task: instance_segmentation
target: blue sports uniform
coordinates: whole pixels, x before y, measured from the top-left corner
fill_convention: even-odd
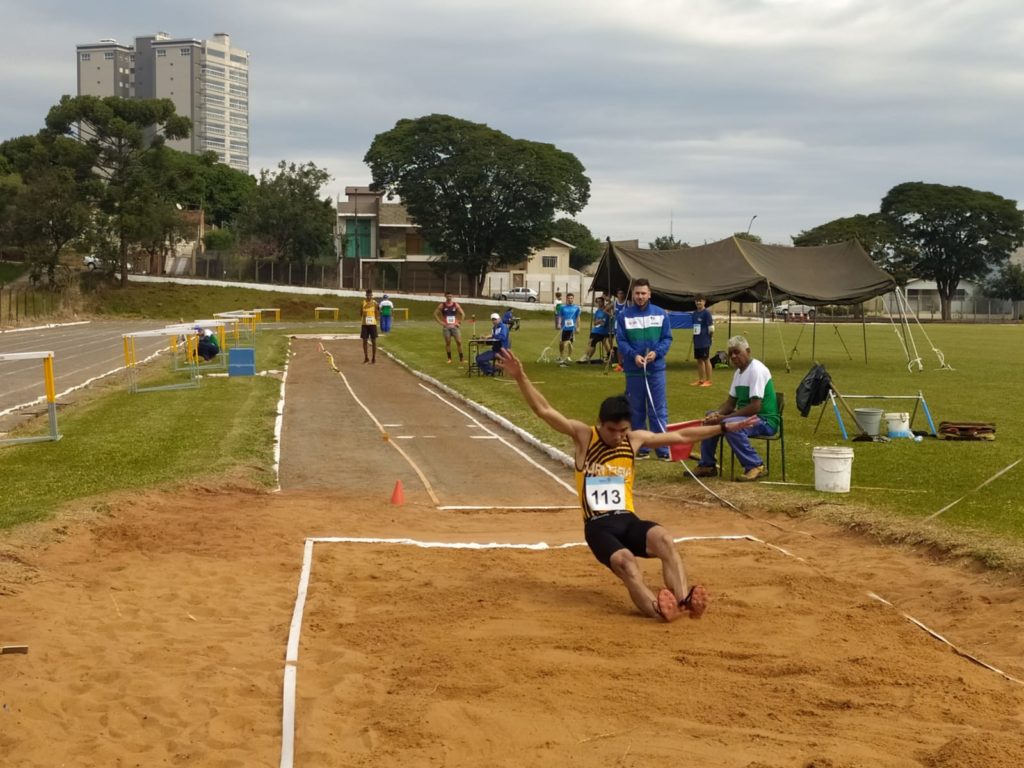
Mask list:
[[[711,332],[710,330],[713,326],[713,317],[708,309],[706,308],[702,310],[695,310],[693,313],[693,342],[696,359],[707,359],[712,341]]]
[[[642,309],[633,304],[627,305],[616,317],[616,338],[626,378],[626,395],[630,403],[632,418],[631,423],[632,429],[647,429],[653,432],[663,432],[668,422],[665,373],[666,364],[665,359],[672,342],[672,337],[669,318],[663,309],[649,303]],[[637,355],[644,356],[653,350],[656,358],[644,367],[637,366],[635,359]],[[658,448],[657,453],[660,458],[669,458],[669,448]],[[638,455],[643,455],[648,452],[641,450]]]
[[[574,304],[570,305],[566,304],[561,306],[559,312],[560,327],[562,331],[562,340],[565,341],[571,340],[577,330],[581,310],[579,305]]]
[[[509,330],[507,326],[500,322],[492,326],[490,339],[492,340],[492,348],[476,356],[476,362],[482,373],[486,375],[493,375],[495,370],[493,364],[494,359],[497,357],[499,351],[504,348],[510,348]]]

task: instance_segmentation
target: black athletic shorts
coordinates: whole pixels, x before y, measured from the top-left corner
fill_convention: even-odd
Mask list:
[[[710,352],[710,347],[694,347],[694,358],[697,360],[705,360],[709,358]]]
[[[572,329],[563,329],[561,333],[561,342],[570,342],[574,340],[574,335],[575,331]]]
[[[364,340],[373,339],[378,339],[378,326],[374,325],[361,325],[360,334],[360,338]]]
[[[659,524],[654,522],[640,519],[632,512],[622,512],[588,520],[585,525],[585,540],[598,561],[610,568],[611,555],[624,547],[637,557],[649,557],[646,548],[647,531]]]
[[[591,346],[596,346],[601,343],[608,338],[608,334],[592,333],[591,332],[589,342]]]

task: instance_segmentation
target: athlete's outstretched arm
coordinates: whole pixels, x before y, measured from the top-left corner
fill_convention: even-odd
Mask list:
[[[583,432],[589,439],[589,428],[581,422],[567,418],[548,403],[546,399],[536,388],[527,376],[521,362],[510,349],[502,349],[499,353],[500,362],[505,374],[509,376],[515,380],[525,400],[535,414],[555,430],[572,437],[578,441]]]

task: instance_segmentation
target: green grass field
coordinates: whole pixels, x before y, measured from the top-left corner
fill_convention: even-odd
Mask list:
[[[875,523],[882,518],[912,541],[997,540],[1024,548],[1024,518],[1018,498],[1024,462],[978,490],[980,485],[1024,455],[1019,437],[1024,417],[1009,398],[1017,378],[1024,374],[1024,327],[1016,325],[930,325],[912,330],[925,370],[909,369],[898,335],[890,324],[873,324],[864,331],[860,325],[818,325],[796,324],[736,321],[731,332],[746,334],[756,355],[772,368],[777,388],[787,396],[786,431],[787,486],[764,483],[758,498],[766,508],[798,514],[827,500],[833,519],[885,533]],[[200,390],[132,395],[110,387],[61,412],[62,442],[0,448],[0,475],[4,476],[5,497],[0,506],[0,528],[48,516],[63,502],[120,489],[167,485],[200,477],[240,474],[260,483],[269,480],[273,414],[279,391],[278,380],[264,377],[247,380],[205,379]],[[888,443],[843,442],[832,407],[803,419],[795,408],[795,389],[814,359],[826,364],[838,391],[850,395],[924,395],[935,421],[995,421],[996,442],[963,442],[894,440]],[[93,295],[108,314],[174,319],[208,316],[217,311],[258,306],[282,307],[283,323],[308,333],[315,305],[341,306],[343,322],[318,322],[323,331],[355,328],[358,300],[232,289],[143,285],[121,292],[105,288]],[[393,333],[381,340],[382,348],[565,450],[568,443],[525,410],[514,383],[502,378],[468,377],[462,367],[446,365],[439,327],[430,318],[434,303],[395,301],[411,309],[411,321],[396,321]],[[623,390],[623,377],[594,366],[537,363],[543,347],[556,343],[551,313],[517,305],[523,328],[512,334],[513,348],[526,363],[529,375],[554,405],[579,420],[592,421],[601,399]],[[668,368],[669,410],[673,422],[696,418],[725,399],[732,371],[718,367],[712,389],[691,388],[694,370],[688,334],[678,331]],[[814,491],[814,446],[851,445],[855,453],[850,494],[825,494]],[[282,367],[288,328],[260,331],[259,368]],[[679,487],[684,497],[692,493],[680,467],[648,461],[640,469],[646,481]],[[464,304],[482,336],[487,333],[491,306]],[[851,407],[878,407],[888,411],[911,411],[914,403],[851,401]],[[730,328],[719,318],[714,349],[724,349]],[[971,553],[994,564],[1004,564],[980,542]],[[774,445],[772,481],[780,481],[779,444]],[[712,486],[727,499],[734,486],[723,478]],[[161,363],[148,374],[151,384],[169,375]],[[925,518],[963,496],[960,501],[930,524]],[[941,350],[952,369],[941,369],[931,344]],[[918,431],[928,428],[920,409],[912,426]],[[853,420],[842,413],[849,431]]]
[[[787,480],[802,487],[764,486],[767,493],[825,497],[920,520],[965,494],[966,498],[941,516],[944,525],[975,529],[1024,540],[1024,517],[1020,513],[1018,485],[1024,478],[1024,462],[976,493],[977,486],[1024,455],[1018,436],[1024,416],[1008,405],[1006,394],[1024,371],[1024,355],[997,357],[997,350],[1021,349],[1024,327],[989,325],[928,325],[924,330],[954,370],[943,369],[919,327],[913,334],[925,370],[909,369],[900,340],[891,324],[818,326],[812,349],[813,325],[735,321],[732,332],[746,334],[755,355],[772,369],[777,389],[787,395],[786,436]],[[831,406],[802,418],[795,406],[795,389],[815,359],[827,366],[836,389],[845,395],[923,395],[937,426],[940,421],[992,421],[998,425],[996,442],[966,442],[894,440],[888,443],[844,442]],[[416,322],[398,326],[382,345],[414,367],[434,376],[564,449],[568,441],[525,413],[513,383],[501,379],[471,378],[445,364],[438,326]],[[512,333],[513,349],[527,364],[528,373],[552,404],[585,422],[594,418],[601,399],[624,390],[622,374],[604,373],[600,366],[573,365],[568,368],[536,362],[542,349],[553,342],[556,335],[549,317],[524,322],[522,331]],[[680,332],[668,360],[668,400],[671,421],[694,419],[725,400],[732,371],[717,368],[712,389],[690,388],[695,369],[686,334]],[[855,449],[850,495],[820,494],[814,491],[813,447],[845,444]],[[847,401],[851,407],[877,407],[889,411],[913,411],[914,401]],[[681,475],[680,468],[650,463],[648,472],[667,479]],[[729,325],[719,320],[714,349],[724,349]],[[924,414],[919,408],[912,428],[927,430]],[[841,412],[851,438],[855,433],[851,417]],[[772,480],[781,480],[778,463],[774,464]],[[864,358],[866,332],[868,363]]]

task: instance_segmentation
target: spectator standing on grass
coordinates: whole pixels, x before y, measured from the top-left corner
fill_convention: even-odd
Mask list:
[[[693,618],[701,618],[710,600],[707,591],[702,585],[689,586],[683,565],[671,533],[659,524],[638,518],[634,509],[635,455],[644,447],[668,450],[668,446],[692,443],[719,431],[741,429],[743,421],[728,425],[692,427],[669,433],[656,433],[631,428],[631,406],[623,395],[609,397],[601,404],[596,425],[592,426],[569,418],[553,408],[527,377],[521,362],[510,350],[503,350],[499,356],[506,375],[514,379],[531,410],[557,432],[573,439],[576,487],[584,521],[585,540],[596,559],[622,580],[634,604],[644,616],[671,621],[686,612]],[[665,587],[655,592],[645,582],[637,558],[659,558]]]
[[[575,304],[575,298],[573,293],[567,293],[566,298],[566,303],[562,305],[559,311],[561,334],[559,346],[559,364],[563,366],[568,365],[572,350],[572,346],[577,328],[581,311],[580,307]]]
[[[556,329],[561,329],[561,310],[563,306],[562,294],[561,291],[555,291],[555,312],[554,321]]]
[[[448,365],[452,363],[451,345],[452,339],[456,342],[460,363],[464,361],[463,351],[461,341],[461,324],[465,317],[465,313],[459,304],[454,301],[451,292],[445,292],[444,301],[438,305],[434,312],[434,318],[441,325]]]
[[[502,317],[502,323],[507,327],[509,331],[519,329],[519,319],[515,317],[512,307],[508,307]]]
[[[696,363],[698,377],[696,381],[692,382],[690,386],[712,387],[712,365],[710,359],[710,352],[714,330],[713,316],[706,307],[706,297],[699,295],[695,297],[696,308],[693,314],[693,334],[694,356]]]
[[[615,322],[619,316],[625,309],[627,305],[627,291],[620,289],[615,294],[612,304],[612,308],[613,322],[611,326],[612,329],[616,328]],[[615,369],[616,372],[623,372],[622,359],[621,353],[618,347],[617,337],[613,331],[612,336],[612,344],[616,362]]]
[[[633,282],[632,303],[625,306],[616,319],[616,336],[626,380],[626,395],[632,409],[632,429],[646,429],[655,433],[664,432],[668,421],[666,392],[665,359],[672,342],[670,322],[665,311],[651,303],[651,289],[648,279],[640,278]],[[659,448],[656,453],[659,459],[670,461],[668,448]],[[650,451],[647,447],[640,449],[637,459],[649,458]]]
[[[709,425],[722,425],[722,432],[744,470],[741,480],[755,481],[766,472],[760,457],[749,441],[749,437],[772,436],[778,431],[780,420],[774,384],[770,370],[761,362],[752,357],[748,341],[742,336],[734,336],[728,340],[727,355],[735,370],[727,399],[717,410],[709,411],[702,423]],[[693,474],[699,477],[709,477],[718,475],[716,456],[720,434],[701,441],[701,459]],[[741,422],[754,416],[757,420],[748,426],[726,433],[726,429],[734,422]]]
[[[385,334],[390,333],[392,321],[394,305],[390,299],[388,294],[383,294],[382,300],[379,304],[380,312],[380,329],[381,333]]]
[[[368,363],[375,364],[380,313],[378,305],[372,294],[372,289],[367,289],[360,310],[361,321],[360,334],[364,355],[364,364]],[[369,348],[372,344],[372,358],[369,353]]]
[[[498,356],[501,349],[509,349],[510,343],[509,328],[502,321],[501,316],[493,312],[490,317],[492,323],[491,336],[483,341],[491,341],[491,349],[477,355],[476,360],[477,366],[484,375],[493,376],[495,372],[494,361]]]

